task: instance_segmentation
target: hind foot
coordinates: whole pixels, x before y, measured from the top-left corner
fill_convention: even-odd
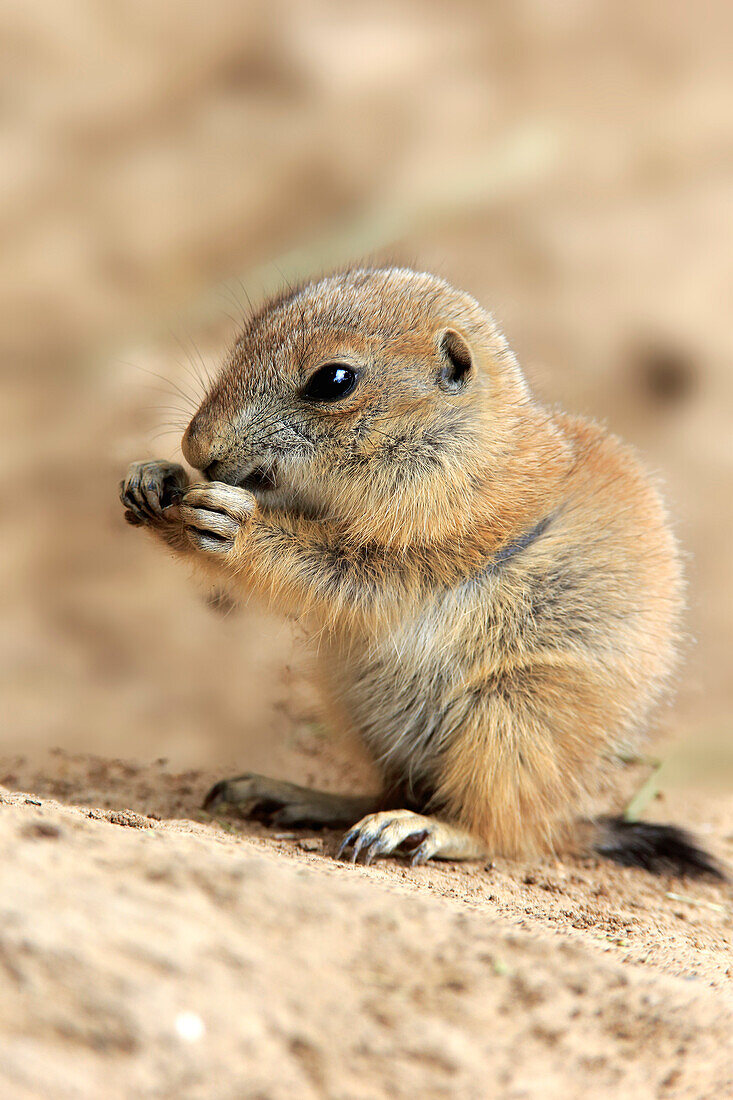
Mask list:
[[[311,826],[350,825],[377,805],[377,797],[354,797],[313,790],[287,782],[251,773],[246,774],[216,783],[207,794],[202,807],[209,813],[233,811],[246,818],[253,818],[271,825],[304,827]]]
[[[488,854],[483,844],[466,831],[432,817],[425,816],[405,809],[372,813],[362,819],[346,835],[337,854],[339,858],[351,847],[350,860],[355,863],[363,850],[363,864],[369,865],[374,858],[402,854],[410,855],[412,866],[426,863],[429,859],[466,860],[485,858]]]

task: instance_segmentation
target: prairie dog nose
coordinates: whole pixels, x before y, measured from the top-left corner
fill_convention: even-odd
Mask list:
[[[206,424],[204,415],[199,411],[194,416],[183,434],[181,448],[186,461],[194,468],[203,470],[214,462],[213,443],[211,433]]]

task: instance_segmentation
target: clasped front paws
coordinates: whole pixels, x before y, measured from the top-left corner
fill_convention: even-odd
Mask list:
[[[238,536],[246,529],[256,509],[256,501],[254,495],[239,487],[219,482],[193,484],[184,492],[180,505],[180,517],[186,537],[192,546],[203,553],[217,555],[225,554],[233,550]]]
[[[218,482],[188,484],[186,473],[181,465],[160,461],[132,463],[120,487],[120,498],[125,509],[125,517],[131,524],[152,529],[174,547],[184,549],[186,545],[208,555],[221,556],[233,550],[238,536],[246,529],[256,509],[256,500],[252,494],[241,488]]]

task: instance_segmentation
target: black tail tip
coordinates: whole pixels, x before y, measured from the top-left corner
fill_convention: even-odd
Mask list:
[[[693,877],[709,877],[724,881],[728,878],[722,868],[711,855],[704,851],[687,832],[675,826],[625,820],[621,817],[602,817],[597,820],[598,834],[593,847],[597,854],[625,866],[640,867],[653,874]]]

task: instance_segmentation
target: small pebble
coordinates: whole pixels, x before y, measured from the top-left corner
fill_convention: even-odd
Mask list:
[[[178,1013],[175,1020],[175,1029],[180,1038],[185,1041],[190,1043],[199,1041],[203,1036],[205,1032],[205,1026],[201,1017],[196,1013],[189,1011]]]
[[[37,838],[56,839],[61,836],[61,829],[57,826],[51,823],[45,822],[34,822],[26,827],[23,831],[23,835],[29,838]]]
[[[300,849],[306,852],[314,852],[322,850],[323,844],[321,840],[317,838],[304,838],[299,841],[298,846]]]

